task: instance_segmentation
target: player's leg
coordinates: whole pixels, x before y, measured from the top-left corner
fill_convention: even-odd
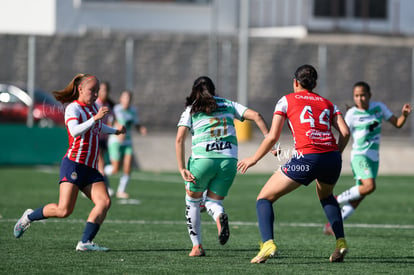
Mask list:
[[[103,181],[99,181],[92,184],[87,185],[82,191],[91,199],[94,204],[94,206],[89,215],[84,230],[81,241],[78,244],[76,248],[77,251],[107,251],[110,249],[103,247],[99,246],[92,242],[99,230],[106,216],[111,204],[111,200],[107,192],[106,186]]]
[[[341,215],[341,210],[338,202],[333,195],[333,191],[336,183],[340,175],[342,164],[341,155],[337,152],[332,152],[328,154],[323,154],[319,156],[318,165],[314,167],[317,173],[316,188],[317,194],[325,214],[336,238],[336,246],[334,251],[331,255],[329,259],[332,262],[341,262],[343,261],[348,248],[345,239],[342,216]]]
[[[230,189],[233,183],[235,176],[237,172],[237,159],[213,159],[214,166],[211,172],[216,174],[214,178],[209,181],[208,188],[207,196],[205,201],[205,205],[207,212],[213,219],[216,223],[218,232],[218,239],[220,244],[222,245],[226,244],[230,236],[230,231],[228,221],[228,216],[225,212],[223,205],[223,199],[227,196]]]
[[[62,182],[60,185],[59,200],[58,204],[54,203],[51,203],[36,209],[35,210],[27,209],[22,216],[15,225],[14,230],[14,234],[16,238],[20,238],[29,227],[32,221],[41,220],[52,217],[64,218],[70,215],[73,211],[76,202],[77,196],[79,189],[75,184],[67,182]]]
[[[273,203],[278,199],[288,193],[296,189],[301,185],[287,176],[279,169],[268,180],[261,190],[257,198],[256,205],[256,211],[258,219],[259,229],[262,240],[261,250],[251,261],[251,263],[260,263],[265,262],[268,258],[272,257],[276,254],[277,250],[276,244],[274,242],[274,216]]]
[[[192,250],[188,255],[192,257],[205,256],[205,253],[202,246],[201,225],[200,203],[202,199],[202,192],[194,192],[186,189],[186,208],[185,213],[188,232],[192,243]]]
[[[213,165],[213,161],[209,159],[193,159],[190,157],[187,168],[195,177],[196,185],[192,182],[185,182],[186,190],[186,196],[185,200],[186,206],[185,214],[188,232],[192,243],[192,250],[188,255],[194,257],[206,255],[202,246],[201,223],[200,204],[202,200],[202,196],[210,180],[213,176],[211,172]]]
[[[375,179],[378,173],[379,161],[373,161],[366,156],[362,155],[358,155],[353,157],[351,164],[352,170],[357,181],[357,184],[349,189],[343,192],[337,196],[338,204],[347,203],[353,201],[358,201],[363,197],[370,194],[375,191],[376,187]],[[358,206],[359,202],[354,204],[354,206]]]
[[[129,194],[126,191],[130,178],[131,169],[132,161],[132,148],[130,145],[129,147],[125,147],[122,151],[123,155],[123,173],[120,179],[120,180],[116,195],[119,198],[129,198]]]

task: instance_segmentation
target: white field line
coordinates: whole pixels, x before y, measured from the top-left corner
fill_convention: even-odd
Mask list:
[[[144,224],[167,225],[185,225],[185,221],[173,221],[163,220],[165,221],[157,220],[152,221],[146,220],[115,220],[109,219],[104,221],[104,223],[109,224]],[[414,229],[414,225],[385,224],[352,224],[346,223],[344,228],[359,228],[382,229]],[[290,227],[306,227],[310,228],[319,227],[323,227],[325,224],[315,223],[285,223],[276,223],[275,226]],[[77,219],[49,219],[41,221],[42,222],[47,223],[51,222],[55,223],[59,222],[74,223],[85,223],[85,220]],[[258,226],[257,222],[230,221],[230,226]],[[0,219],[0,223],[15,223],[18,219]],[[209,224],[216,224],[213,222],[206,222]]]

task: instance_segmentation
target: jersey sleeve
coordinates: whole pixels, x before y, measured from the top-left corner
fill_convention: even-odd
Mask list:
[[[333,114],[334,116],[339,115],[343,114],[342,113],[338,107],[338,106],[334,104],[333,107]]]
[[[68,104],[65,110],[65,124],[67,125],[69,121],[74,120],[79,121],[79,119],[80,113],[78,109],[74,103]]]
[[[346,123],[350,129],[351,127],[352,129],[352,122],[354,109],[352,108],[350,109],[346,112],[346,113],[344,118]]]
[[[246,111],[248,108],[245,106],[236,102],[232,102],[235,112],[235,118],[241,121],[245,120],[244,119],[243,116]]]
[[[382,102],[378,102],[378,104],[380,107],[382,111],[383,116],[386,121],[388,121],[393,115],[392,111],[383,103]]]
[[[192,125],[191,120],[191,106],[188,106],[185,110],[181,115],[180,119],[177,125],[177,127],[184,126],[190,128],[191,128]]]
[[[281,115],[285,117],[287,116],[287,112],[288,104],[286,96],[283,96],[277,103],[274,110],[274,115],[276,114]]]

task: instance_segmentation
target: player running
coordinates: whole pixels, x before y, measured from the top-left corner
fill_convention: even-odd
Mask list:
[[[328,100],[313,92],[317,79],[317,72],[312,65],[302,65],[296,70],[293,85],[294,92],[282,97],[276,105],[270,131],[254,155],[238,162],[238,170],[244,174],[248,168],[256,164],[274,145],[279,139],[285,120],[287,120],[295,142],[296,156],[291,159],[273,174],[261,190],[257,198],[256,206],[259,228],[262,240],[260,251],[251,261],[251,263],[262,263],[277,253],[277,249],[274,239],[274,216],[273,203],[281,197],[303,185],[307,186],[316,179],[317,194],[328,220],[333,226],[336,238],[336,247],[329,259],[332,262],[342,262],[348,249],[345,238],[340,208],[332,193],[340,173],[342,164],[341,153],[345,147],[349,138],[349,130],[338,108]],[[332,126],[339,131],[339,139],[337,144],[332,131]]]
[[[120,179],[116,194],[116,197],[122,199],[127,199],[131,196],[126,191],[130,178],[133,160],[133,146],[132,133],[134,128],[140,131],[141,136],[145,136],[147,133],[147,128],[140,124],[138,114],[137,108],[131,105],[132,99],[132,92],[126,90],[121,93],[119,104],[115,105],[113,110],[114,116],[114,126],[124,126],[127,130],[127,134],[122,136],[110,136],[108,142],[108,150],[112,168],[109,174],[114,174],[118,173],[122,162],[123,169],[123,173]]]
[[[193,247],[188,256],[205,256],[205,252],[202,246],[201,229],[200,204],[203,198],[203,192],[207,190],[205,205],[207,212],[217,224],[219,242],[223,245],[228,241],[230,234],[228,222],[228,217],[223,208],[223,200],[227,195],[237,172],[238,147],[234,124],[235,119],[242,120],[247,119],[255,122],[264,136],[268,133],[268,129],[261,115],[254,111],[235,102],[215,96],[215,86],[210,78],[203,76],[196,79],[193,85],[191,93],[186,99],[186,108],[179,119],[176,140],[176,154],[179,170],[185,182],[186,192],[186,216],[188,231]],[[192,136],[192,154],[185,166],[185,139],[190,131]]]
[[[381,135],[382,120],[386,120],[397,128],[401,128],[405,123],[408,116],[412,110],[409,104],[403,104],[401,115],[397,119],[384,103],[380,102],[370,101],[371,95],[370,86],[365,82],[360,82],[354,83],[353,90],[353,95],[355,106],[349,109],[345,116],[345,120],[349,127],[352,134],[353,140],[351,155],[351,165],[354,176],[356,180],[356,185],[338,195],[337,200],[339,204],[343,204],[341,211],[343,220],[349,218],[364,198],[368,195],[375,191],[376,185],[375,179],[377,177],[379,165],[379,150]],[[325,235],[333,235],[332,228],[328,222],[324,228]]]
[[[98,108],[95,102],[98,96],[99,82],[95,76],[88,74],[77,74],[65,89],[53,92],[55,98],[64,104],[69,103],[65,109],[65,123],[68,131],[69,147],[61,163],[60,174],[59,202],[48,204],[35,210],[27,209],[14,227],[14,234],[16,238],[20,238],[32,222],[53,217],[60,218],[66,218],[73,212],[79,191],[80,189],[95,205],[90,213],[81,239],[76,246],[76,251],[108,251],[109,249],[92,242],[105,218],[111,203],[103,177],[98,170],[98,144],[100,132],[119,135],[126,132],[124,127],[118,129],[112,128],[102,123],[102,119],[110,112],[107,107]]]

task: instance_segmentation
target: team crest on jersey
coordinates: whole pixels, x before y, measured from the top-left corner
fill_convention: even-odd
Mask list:
[[[78,177],[77,173],[76,172],[72,172],[71,174],[71,178],[72,180],[76,180]]]

